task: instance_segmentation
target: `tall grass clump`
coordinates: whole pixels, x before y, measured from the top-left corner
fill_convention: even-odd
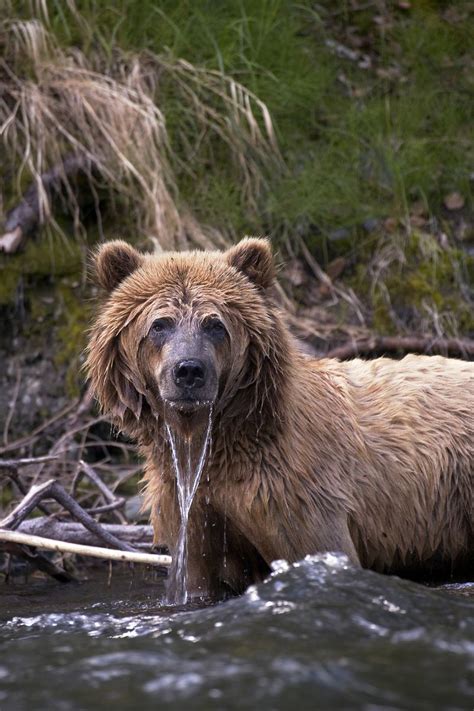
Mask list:
[[[15,19],[5,16],[0,25],[0,76],[3,86],[0,102],[0,135],[10,172],[14,177],[17,199],[28,181],[33,180],[38,185],[42,223],[52,222],[51,208],[40,175],[72,154],[82,157],[90,169],[91,190],[99,196],[104,186],[127,217],[126,229],[152,238],[160,248],[184,247],[190,244],[210,247],[223,238],[216,232],[200,223],[182,197],[176,176],[181,175],[190,182],[197,179],[201,162],[209,162],[215,154],[226,168],[238,196],[252,210],[257,210],[269,167],[280,167],[281,163],[271,116],[265,104],[242,84],[220,70],[200,67],[165,50],[160,53],[149,51],[129,52],[99,44],[83,49],[78,45],[62,45],[51,24],[52,15],[57,16],[59,5],[37,1],[32,10],[34,17]],[[81,31],[84,45],[94,31],[72,0],[63,6],[71,15],[73,26]],[[80,216],[73,187],[69,185],[67,196],[75,209],[76,219]],[[168,123],[173,133],[173,146],[170,141]]]
[[[454,191],[462,193],[468,206],[472,197],[472,100],[472,63],[469,56],[472,13],[466,0],[442,3],[432,0],[404,5],[382,1],[364,3],[300,0],[223,0],[219,2],[183,0],[100,1],[96,0],[9,1],[10,11],[23,21],[40,21],[52,38],[58,58],[71,57],[82,67],[148,97],[165,121],[167,145],[159,150],[171,167],[166,187],[182,216],[185,205],[191,205],[194,219],[236,237],[246,232],[267,232],[286,239],[296,248],[295,233],[322,259],[331,233],[346,228],[358,243],[363,222],[393,217],[406,222],[413,204],[423,200],[429,215],[442,215],[444,196]],[[274,169],[278,164],[275,136],[285,161],[285,171]],[[126,193],[122,172],[113,171]]]

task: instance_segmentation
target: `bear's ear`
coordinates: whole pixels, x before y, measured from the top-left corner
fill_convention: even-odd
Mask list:
[[[122,240],[115,240],[106,243],[100,246],[94,258],[93,266],[95,279],[100,286],[109,293],[118,286],[121,282],[141,265],[143,259],[142,255],[126,242]]]
[[[260,238],[245,238],[225,253],[228,264],[232,266],[241,272],[254,284],[262,288],[266,288],[272,285],[276,276],[275,266],[269,240]]]

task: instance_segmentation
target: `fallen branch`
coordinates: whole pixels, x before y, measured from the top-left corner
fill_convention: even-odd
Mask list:
[[[474,341],[467,339],[420,337],[415,336],[403,337],[396,337],[375,336],[356,340],[350,343],[331,349],[324,357],[346,360],[360,356],[373,356],[385,353],[409,353],[436,354],[453,357],[460,357],[466,359],[474,358]]]
[[[167,555],[142,553],[88,546],[60,541],[22,533],[16,531],[0,530],[0,541],[31,546],[63,553],[70,553],[116,561],[140,563],[159,566],[171,566],[171,557]]]
[[[4,447],[0,447],[0,454],[20,449],[29,445],[31,447],[37,439],[39,435],[44,434],[45,430],[52,427],[57,426],[62,423],[64,417],[70,412],[80,406],[80,400],[76,399],[33,430],[29,435],[24,436]]]
[[[0,528],[5,529],[16,529],[20,524],[39,503],[42,500],[46,498],[53,498],[65,508],[72,516],[106,544],[114,548],[124,551],[133,552],[133,548],[120,540],[107,531],[96,521],[65,491],[63,487],[54,480],[50,480],[42,484],[33,486],[28,493],[16,508],[5,518],[0,523]]]
[[[18,527],[17,531],[30,535],[35,535],[62,541],[84,545],[95,546],[100,545],[102,540],[79,523],[68,521],[59,521],[54,518],[44,516],[23,521]],[[153,528],[149,525],[133,525],[109,524],[101,523],[101,528],[121,540],[129,543],[136,548],[151,548],[153,544]]]
[[[5,420],[3,432],[3,444],[7,447],[9,440],[9,431],[13,417],[14,417],[15,409],[20,393],[21,382],[22,376],[22,372],[21,368],[17,363],[16,370],[16,380],[14,390],[11,398],[9,403],[8,410]]]
[[[28,491],[22,480],[18,470],[25,466],[28,466],[32,464],[41,464],[45,462],[54,461],[59,458],[56,456],[51,456],[15,459],[4,459],[0,460],[0,474],[3,469],[9,477],[16,485],[23,496],[27,495]],[[38,507],[42,512],[48,516],[52,513],[48,509],[44,504],[38,503]]]
[[[16,252],[26,237],[32,233],[44,219],[49,204],[62,196],[64,192],[69,192],[71,198],[70,179],[86,178],[90,180],[94,167],[92,161],[81,155],[69,155],[62,162],[44,173],[27,189],[22,199],[7,215],[4,230],[4,234],[0,236],[0,250],[9,253]],[[80,190],[74,190],[74,197],[77,203],[80,195]]]
[[[71,494],[74,494],[77,485],[82,475],[87,476],[100,492],[105,500],[105,505],[99,506],[89,509],[89,513],[101,513],[113,511],[118,517],[122,523],[126,523],[126,517],[117,509],[122,508],[125,504],[125,498],[116,496],[109,488],[92,467],[88,463],[81,459],[79,462],[80,468],[73,482],[71,489]]]
[[[5,469],[9,470],[12,469],[16,470],[16,469],[33,464],[41,463],[46,462],[57,460],[59,456],[51,456],[47,456],[35,457],[30,458],[10,459],[0,459],[0,470]]]

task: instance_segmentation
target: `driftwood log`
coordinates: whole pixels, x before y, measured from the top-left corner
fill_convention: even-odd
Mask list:
[[[25,520],[15,529],[22,533],[49,538],[61,541],[90,546],[103,546],[103,538],[99,537],[79,523],[72,521],[60,521],[53,517],[43,516]],[[131,545],[134,549],[149,550],[153,547],[153,529],[150,525],[112,524],[100,523],[101,529],[112,534],[116,538]],[[165,549],[159,546],[160,552]]]

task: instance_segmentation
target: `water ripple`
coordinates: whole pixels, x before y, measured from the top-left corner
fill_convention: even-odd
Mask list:
[[[171,613],[170,609],[143,602],[139,614],[132,614],[127,600],[107,606],[94,604],[80,610],[11,617],[0,628],[0,641],[7,650],[0,667],[1,710],[33,708],[95,710],[112,703],[116,709],[182,708],[183,701],[196,709],[241,708],[309,709],[317,707],[327,709],[463,709],[472,707],[474,692],[474,609],[470,586],[435,589],[353,568],[343,556],[311,556],[291,566],[279,560],[265,583],[249,588],[243,596],[215,606]]]

